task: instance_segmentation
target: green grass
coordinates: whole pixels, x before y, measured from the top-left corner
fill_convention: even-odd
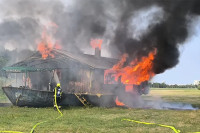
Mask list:
[[[200,111],[186,111],[164,110],[157,110],[131,109],[113,108],[109,109],[105,108],[87,108],[75,107],[73,108],[66,108],[62,111],[64,116],[60,119],[51,121],[43,124],[37,127],[36,131],[40,133],[47,132],[57,133],[76,132],[97,132],[95,133],[104,132],[109,132],[113,133],[120,132],[128,132],[132,133],[133,132],[142,133],[146,132],[159,133],[167,133],[174,132],[170,129],[157,126],[153,125],[147,125],[139,124],[121,120],[125,118],[143,121],[156,123],[174,126],[175,128],[179,129],[183,132],[200,131],[200,121],[199,117],[200,115]],[[32,126],[38,122],[42,121],[56,118],[59,114],[51,108],[38,108],[40,109],[32,108],[5,107],[0,109],[0,130],[12,130],[19,131],[30,132]]]
[[[62,111],[64,116],[57,120],[54,119],[59,116],[59,113],[51,108],[27,108],[25,107],[21,108],[11,106],[13,107],[0,107],[0,130],[10,130],[17,131],[30,132],[32,127],[38,122],[48,120],[52,120],[38,126],[35,133],[59,133],[78,132],[82,133],[91,132],[97,133],[101,132],[120,133],[162,133],[174,133],[171,129],[154,125],[147,125],[134,123],[126,121],[120,121],[125,118],[142,121],[174,126],[177,129],[181,130],[182,133],[189,132],[195,132],[200,131],[200,110],[189,111],[171,110],[140,109],[111,108],[101,108],[97,107],[91,108],[76,107],[64,108]],[[186,89],[181,90],[152,90],[149,95],[148,95],[143,98],[151,99],[156,97],[163,98],[166,100],[179,102],[184,101],[188,103],[194,103],[199,104],[200,95],[200,91],[193,89],[190,90]]]
[[[151,90],[199,90],[196,88],[151,88]]]
[[[0,89],[0,103],[6,103],[10,101],[8,99],[1,88]]]
[[[0,87],[0,101],[6,99],[6,98],[5,94],[4,94],[2,89]]]
[[[170,90],[165,90],[161,89],[161,90],[156,89],[152,89],[148,95],[144,96],[146,99],[157,98],[161,98],[166,101],[177,102],[181,102],[193,104],[199,104],[200,106],[200,90],[194,88],[192,89],[188,88],[184,89],[173,89],[173,91],[170,87]]]
[[[0,80],[0,103],[5,103],[9,102],[8,98],[7,98],[2,89],[2,85],[3,87],[5,85],[5,81],[6,79],[1,77]]]

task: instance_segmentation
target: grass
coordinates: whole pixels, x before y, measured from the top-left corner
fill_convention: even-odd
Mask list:
[[[103,108],[95,107],[91,108],[75,107],[64,108],[62,111],[64,116],[59,119],[55,120],[54,118],[58,117],[59,113],[51,108],[28,108],[24,107],[22,108],[16,107],[10,106],[12,107],[0,107],[0,130],[12,130],[17,131],[30,132],[31,128],[38,122],[54,119],[54,120],[42,124],[37,127],[35,133],[59,133],[78,132],[83,133],[90,132],[97,133],[101,132],[122,133],[120,132],[130,133],[134,132],[139,133],[168,133],[173,132],[171,129],[154,125],[147,125],[134,123],[126,121],[122,121],[124,118],[167,125],[173,126],[177,129],[181,130],[181,132],[195,132],[200,131],[200,110],[195,110],[191,111],[187,110],[183,111],[177,110],[166,110],[144,109],[136,109],[114,108]],[[188,103],[199,103],[200,95],[200,91],[185,89],[187,90],[152,90],[149,95],[148,95],[143,98],[152,98],[156,96],[172,101],[177,101],[182,100]],[[189,98],[193,98],[192,100]]]
[[[6,96],[0,86],[0,103],[5,103],[9,102],[8,98]]]
[[[151,90],[199,90],[196,88],[151,88]]]
[[[161,98],[166,101],[177,102],[181,102],[193,104],[199,104],[200,106],[200,90],[193,88],[194,89],[188,88],[181,89],[177,88],[179,89],[174,88],[172,91],[171,87],[168,91],[168,89],[160,89],[162,90],[156,89],[152,89],[148,95],[144,96],[146,98],[148,97],[150,99],[154,97],[155,98]]]
[[[3,92],[3,91],[0,87],[0,101],[3,101],[7,99],[7,98]]]
[[[143,121],[156,123],[174,126],[184,132],[200,131],[200,119],[198,118],[200,115],[200,111],[186,111],[164,110],[153,110],[133,109],[111,108],[112,109],[102,108],[88,108],[75,107],[71,108],[66,108],[62,111],[64,116],[61,119],[48,122],[41,125],[36,128],[36,131],[41,133],[50,132],[54,133],[77,132],[109,132],[113,133],[120,132],[142,132],[140,133],[149,132],[160,132],[165,133],[174,132],[168,128],[159,127],[154,125],[146,125],[134,123],[126,121],[120,121],[125,118]],[[40,109],[32,108],[5,107],[0,109],[1,114],[0,119],[0,130],[12,130],[19,131],[30,132],[32,126],[38,122],[50,119],[56,118],[59,114],[51,108],[38,108]]]
[[[1,77],[0,78],[0,103],[8,103],[9,101],[5,94],[4,93],[2,89],[2,86],[5,86],[6,82],[6,80],[7,80],[8,83],[8,80],[7,79]]]
[[[2,79],[0,76],[0,102],[4,101],[6,98],[5,94],[3,92],[2,87],[4,83],[3,77]]]

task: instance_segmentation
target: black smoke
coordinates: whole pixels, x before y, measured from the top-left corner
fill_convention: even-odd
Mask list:
[[[44,23],[49,21],[57,24],[58,26],[57,32],[54,34],[56,39],[59,40],[64,49],[71,51],[82,51],[88,48],[88,49],[92,50],[89,44],[92,38],[102,38],[104,41],[103,46],[103,50],[113,56],[119,56],[128,52],[130,61],[135,58],[139,58],[146,55],[152,50],[157,49],[157,54],[154,63],[154,72],[158,74],[165,71],[166,69],[171,68],[178,63],[179,53],[178,47],[190,36],[188,26],[188,24],[192,21],[193,17],[200,14],[200,0],[100,0],[75,0],[63,1],[59,0],[55,1],[47,0],[43,1],[37,0],[2,0],[0,3],[1,12],[0,27],[0,45],[3,46],[10,44],[14,45],[19,49],[36,49],[37,45],[35,41],[40,38],[44,24]],[[157,10],[152,13],[133,23],[131,21],[141,15],[141,11],[145,13],[154,8]],[[142,27],[141,23],[148,19],[147,27],[136,31],[137,27]]]
[[[157,51],[157,54],[154,61],[154,71],[156,74],[164,72],[166,69],[174,67],[178,63],[179,53],[178,46],[184,43],[187,38],[189,34],[188,24],[192,21],[188,19],[189,16],[198,15],[200,14],[200,10],[199,6],[200,2],[199,0],[190,0],[192,1],[186,0],[149,0],[145,2],[144,1],[130,0],[131,1],[126,1],[128,5],[122,16],[116,32],[115,37],[112,44],[117,46],[121,53],[128,53],[131,59],[137,57],[145,56],[151,51],[153,51],[156,47]],[[156,5],[160,7],[164,10],[165,15],[164,20],[150,28],[152,29],[146,34],[139,40],[134,39],[129,37],[127,30],[129,28],[127,23],[131,16],[130,13],[139,7],[144,8],[148,6],[153,6],[151,5]]]

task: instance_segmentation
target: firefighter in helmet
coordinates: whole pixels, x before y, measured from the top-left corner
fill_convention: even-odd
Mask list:
[[[59,104],[61,101],[62,94],[62,90],[60,84],[61,83],[58,83],[55,88],[54,91],[54,107],[56,107],[56,103],[57,103],[58,106]],[[56,98],[56,102],[55,101],[55,96]],[[57,107],[61,108],[60,107],[60,106]]]

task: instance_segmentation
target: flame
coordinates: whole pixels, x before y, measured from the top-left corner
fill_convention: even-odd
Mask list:
[[[91,39],[90,46],[91,44],[92,48],[95,48],[93,49],[98,48],[100,49],[98,50],[101,50],[101,46],[103,42],[103,40],[101,39]]]
[[[150,52],[147,57],[142,57],[142,58],[139,62],[138,59],[133,60],[129,65],[124,67],[124,65],[126,62],[128,55],[126,54],[124,54],[119,62],[110,69],[109,70],[105,70],[104,77],[106,81],[108,79],[106,78],[110,73],[111,75],[111,77],[114,78],[115,81],[118,81],[120,77],[121,81],[121,83],[128,85],[126,90],[128,91],[131,90],[130,87],[130,85],[140,85],[142,82],[150,80],[155,74],[152,69],[153,69],[153,63],[154,57],[156,53],[156,50]],[[109,83],[108,81],[107,83]],[[133,91],[133,88],[132,89]]]
[[[55,23],[51,22],[51,24],[50,22],[46,28],[44,28],[42,35],[41,40],[38,44],[37,50],[41,53],[43,59],[47,59],[45,58],[50,57],[54,58],[54,56],[53,52],[52,52],[54,48],[57,49],[61,49],[61,44],[60,46],[59,41],[56,40],[55,42],[52,36],[51,38],[51,36],[47,34],[47,29],[48,27],[52,27],[56,28],[58,27]]]
[[[115,102],[117,106],[125,106],[125,104],[124,103],[119,101],[117,96]]]
[[[133,92],[133,88],[134,90],[133,85],[126,85],[125,87],[125,91],[128,92]]]

